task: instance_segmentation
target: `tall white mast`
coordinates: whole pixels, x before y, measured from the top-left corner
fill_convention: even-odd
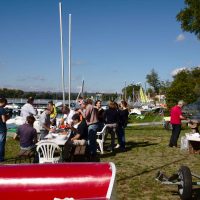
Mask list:
[[[69,97],[69,109],[70,107],[71,93],[71,14],[69,14],[69,95],[68,93]]]
[[[82,98],[83,97],[84,89],[84,79],[82,82],[81,93]]]
[[[62,26],[62,6],[60,1],[59,4],[59,8],[60,24],[60,34],[61,50],[61,60],[62,76],[62,85],[63,101],[63,105],[65,105],[65,94],[64,79],[64,64],[63,49],[63,41]]]

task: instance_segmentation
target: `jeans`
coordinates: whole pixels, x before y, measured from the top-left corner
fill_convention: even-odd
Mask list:
[[[119,126],[118,131],[118,141],[121,149],[125,149],[125,128],[123,126]]]
[[[112,123],[114,124],[106,124],[107,126],[107,130],[108,132],[111,136],[111,149],[114,150],[115,144],[115,136],[119,137],[118,136],[118,127],[117,123]]]
[[[172,134],[170,140],[169,146],[171,147],[176,146],[177,148],[177,143],[181,130],[181,124],[172,124]]]
[[[96,124],[92,124],[88,126],[88,140],[89,150],[91,155],[96,155],[97,146],[96,143],[96,134],[98,130],[99,126],[98,123],[94,123]]]
[[[0,133],[0,162],[4,161],[5,152],[5,148],[6,138],[7,133]]]

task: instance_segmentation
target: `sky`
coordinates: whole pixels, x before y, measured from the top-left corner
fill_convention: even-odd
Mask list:
[[[120,93],[122,89],[125,85],[140,83],[145,86],[146,76],[153,68],[158,74],[161,81],[172,80],[172,75],[177,69],[200,66],[200,40],[193,34],[182,31],[180,23],[176,21],[176,16],[179,11],[185,7],[184,0],[142,0],[62,0],[63,43],[64,49],[64,59],[65,91],[68,92],[69,48],[69,14],[72,14],[71,65],[71,92],[80,92],[82,79],[85,83],[84,91],[91,92],[101,92],[103,93],[116,92]],[[51,91],[53,92],[62,91],[61,70],[60,32],[59,17],[59,0],[0,0],[0,88],[4,87],[17,89],[21,89],[25,91]]]

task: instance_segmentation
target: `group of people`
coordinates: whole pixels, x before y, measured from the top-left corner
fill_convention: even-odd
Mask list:
[[[98,100],[94,103],[91,99],[86,99],[79,97],[78,101],[79,107],[75,109],[70,109],[67,105],[63,105],[62,110],[62,116],[59,120],[57,117],[57,113],[56,108],[52,101],[48,102],[47,106],[43,112],[39,117],[39,120],[36,121],[37,110],[34,106],[34,97],[29,97],[26,103],[22,106],[21,111],[21,116],[24,123],[18,127],[14,138],[19,139],[20,143],[20,149],[25,150],[33,150],[38,140],[44,139],[47,134],[55,131],[56,126],[62,128],[71,129],[70,138],[65,146],[71,147],[75,145],[88,145],[89,153],[91,157],[96,157],[97,151],[96,135],[97,131],[101,131],[106,123],[107,127],[107,131],[111,136],[111,142],[110,147],[108,150],[112,152],[117,148],[120,148],[121,152],[126,150],[125,143],[125,134],[124,130],[127,124],[128,120],[128,110],[126,101],[121,101],[119,105],[115,101],[110,101],[108,105],[108,109],[104,110],[101,106],[101,102],[102,101]],[[8,119],[8,115],[4,108],[8,101],[4,98],[0,98],[0,162],[4,161],[7,128],[6,127],[6,120]],[[39,134],[34,127],[35,121],[39,123]],[[116,138],[118,139],[118,143],[116,146],[115,139]],[[65,157],[67,158],[67,154]]]
[[[88,146],[89,148],[89,152],[91,157],[95,157],[97,153],[98,147],[97,149],[96,136],[97,132],[102,130],[105,124],[107,125],[107,131],[111,136],[111,142],[110,147],[108,150],[112,152],[116,149],[115,140],[116,136],[118,140],[118,146],[121,151],[125,151],[125,134],[124,130],[127,124],[128,120],[128,116],[129,112],[128,111],[127,104],[124,100],[118,105],[115,101],[110,101],[108,105],[108,109],[104,110],[101,106],[101,101],[99,100],[93,103],[92,99],[84,99],[81,97],[79,97],[78,102],[80,108],[73,110],[69,110],[69,108],[65,108],[63,111],[65,114],[63,118],[66,122],[68,128],[77,128],[75,137],[72,137],[71,141],[74,139],[73,144],[77,143],[77,141],[81,136],[82,140],[82,143],[87,141]],[[78,119],[77,120],[78,127],[73,126],[74,122],[74,118]]]
[[[111,143],[109,151],[114,151],[116,147],[115,142],[116,136],[118,140],[118,146],[121,151],[125,151],[125,134],[124,130],[127,124],[129,111],[128,113],[127,102],[123,101],[118,105],[116,102],[110,101],[108,105],[108,109],[104,110],[101,106],[101,101],[97,100],[94,104],[91,99],[84,99],[81,97],[79,97],[78,102],[79,108],[72,110],[67,106],[63,104],[62,111],[63,116],[59,119],[56,118],[57,115],[55,106],[54,106],[53,102],[48,102],[47,108],[45,110],[40,116],[40,134],[39,139],[44,139],[47,134],[55,131],[54,127],[57,125],[62,128],[71,129],[71,134],[69,139],[66,145],[66,150],[73,146],[78,145],[83,145],[88,144],[89,149],[89,153],[91,157],[96,157],[97,152],[96,135],[97,131],[101,131],[106,123],[109,130],[107,130],[111,135]],[[23,107],[32,107],[33,101],[28,98],[27,104],[30,104],[27,106],[26,104],[22,107],[21,111],[21,115],[27,114],[27,110]],[[19,127],[17,133],[19,136],[25,132],[23,127]],[[34,115],[35,111],[31,108],[28,115]],[[63,156],[67,159],[68,155]],[[29,123],[27,119],[25,123]],[[30,145],[26,147],[30,149]],[[64,151],[68,154],[69,151]],[[20,144],[21,148],[22,146],[21,142]]]
[[[63,104],[62,111],[62,116],[58,122],[56,108],[52,101],[48,102],[47,106],[43,113],[39,116],[40,132],[38,138],[38,133],[34,127],[35,117],[33,116],[37,115],[37,111],[34,107],[34,97],[29,97],[26,104],[21,109],[21,115],[24,123],[18,127],[16,134],[16,138],[19,138],[20,142],[20,148],[25,150],[34,149],[37,141],[44,139],[49,132],[54,132],[56,125],[62,128],[72,129],[70,139],[67,143],[67,148],[76,145],[83,145],[88,144],[89,152],[92,157],[97,155],[96,133],[102,130],[105,124],[107,127],[107,132],[111,137],[111,142],[110,147],[106,150],[113,152],[116,148],[120,148],[121,152],[126,150],[125,134],[125,130],[128,120],[128,115],[129,113],[126,101],[122,101],[118,104],[113,101],[109,101],[108,105],[108,109],[104,110],[101,106],[101,101],[97,100],[94,104],[91,99],[85,99],[80,96],[78,100],[79,108],[73,110]],[[172,132],[169,143],[169,147],[177,147],[177,143],[181,130],[181,120],[186,119],[182,113],[182,107],[184,106],[184,102],[180,100],[177,105],[171,108],[170,115],[171,116]],[[7,102],[6,98],[0,98],[0,162],[4,162],[6,137],[7,133],[6,121],[10,118],[4,107],[6,106]],[[117,145],[115,140],[117,137]]]

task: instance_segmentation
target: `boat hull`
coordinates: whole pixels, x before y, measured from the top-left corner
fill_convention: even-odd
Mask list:
[[[69,198],[78,199],[111,199],[115,176],[115,168],[113,163],[78,163],[72,164],[66,163],[68,164],[40,164],[18,165],[1,165],[0,168],[1,173],[0,178],[0,187],[1,199],[13,199],[28,200],[43,199],[48,200]]]

